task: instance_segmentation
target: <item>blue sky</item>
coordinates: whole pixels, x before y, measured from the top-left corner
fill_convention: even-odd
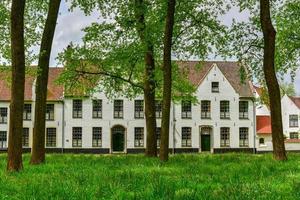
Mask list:
[[[68,12],[68,3],[62,0],[62,4],[60,9],[60,13],[53,43],[53,50],[51,56],[51,66],[56,66],[58,62],[54,59],[57,57],[58,53],[62,51],[70,42],[76,43],[80,43],[81,39],[83,35],[82,29],[87,26],[94,22],[100,21],[100,20],[96,11],[89,16],[85,16],[83,12],[76,8],[73,12]],[[237,8],[233,8],[230,12],[220,18],[225,25],[230,25],[233,18],[237,19],[239,21],[243,21],[247,20],[249,13],[245,12],[240,13]],[[297,75],[294,84],[298,95],[300,95],[300,68],[298,68]]]

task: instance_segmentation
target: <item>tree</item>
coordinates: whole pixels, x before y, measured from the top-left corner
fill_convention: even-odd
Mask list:
[[[35,110],[35,114],[33,135],[32,152],[32,156],[30,162],[32,164],[39,164],[45,162],[45,124],[46,106],[47,90],[49,67],[49,63],[52,45],[58,14],[59,9],[61,0],[50,0],[49,5],[48,13],[44,30],[42,38],[39,56],[38,69],[36,83],[36,87],[35,91],[36,93]]]
[[[22,161],[22,144],[23,122],[24,91],[25,83],[25,58],[24,35],[24,20],[25,0],[13,0],[11,6],[11,42],[12,76],[11,98],[10,111],[9,135],[8,154],[7,171],[17,171],[22,170],[23,166]]]
[[[160,161],[167,161],[169,152],[169,136],[170,114],[171,101],[172,85],[172,68],[171,55],[173,32],[174,20],[176,1],[174,0],[169,0],[167,3],[167,11],[165,23],[164,43],[163,68],[163,95],[162,118],[161,131],[160,156]]]
[[[279,85],[276,77],[275,64],[275,46],[276,32],[273,26],[271,18],[270,9],[270,0],[260,0],[260,13],[261,27],[263,32],[264,42],[264,54],[263,67],[266,83],[268,89],[270,102],[271,120],[272,132],[273,154],[275,159],[280,160],[286,160],[287,158],[285,150],[283,132],[282,122],[281,107],[281,101]]]

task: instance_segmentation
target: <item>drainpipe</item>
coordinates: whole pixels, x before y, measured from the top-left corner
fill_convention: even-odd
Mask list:
[[[253,131],[254,137],[253,135],[254,139],[254,143],[253,154],[257,153],[256,152],[256,109],[255,100],[252,99],[253,105]]]
[[[175,109],[175,105],[173,101],[173,152],[171,153],[175,154],[175,140],[176,142],[175,138],[176,124],[176,120]]]
[[[65,105],[63,100],[62,105],[62,147],[61,152],[64,153],[64,148],[65,134],[65,118],[64,120],[65,114]]]

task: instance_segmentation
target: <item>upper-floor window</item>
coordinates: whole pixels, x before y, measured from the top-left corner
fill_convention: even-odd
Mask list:
[[[242,119],[248,119],[248,101],[240,101],[239,104],[239,118]]]
[[[82,118],[82,100],[78,99],[77,100],[73,100],[73,118]]]
[[[212,82],[211,85],[211,91],[214,93],[219,92],[219,82]]]
[[[93,127],[93,131],[92,142],[92,146],[95,147],[101,147],[102,145],[102,127]]]
[[[22,142],[22,146],[25,147],[29,147],[29,128],[23,128]]]
[[[220,101],[220,118],[223,119],[229,119],[230,117],[230,110],[229,101]]]
[[[155,101],[156,114],[156,118],[161,118],[162,116],[162,101],[158,100]]]
[[[207,100],[203,100],[202,102],[201,100],[201,118],[203,119],[207,119],[211,118],[211,102]]]
[[[114,118],[123,118],[123,100],[114,100]]]
[[[157,144],[157,148],[161,147],[160,146],[161,132],[161,127],[156,127],[156,134]]]
[[[7,122],[8,116],[7,118],[8,114],[8,109],[4,107],[1,107],[0,110],[0,124],[6,124]]]
[[[259,138],[259,145],[264,145],[265,143],[265,142],[264,138]]]
[[[56,128],[47,128],[46,131],[46,147],[56,147]]]
[[[191,132],[192,128],[190,127],[182,127],[182,147],[191,147],[192,145],[191,134],[192,130]]]
[[[24,104],[23,116],[23,120],[31,120],[31,111],[32,109],[31,104]]]
[[[73,127],[72,130],[72,146],[75,147],[82,147],[82,127]]]
[[[46,120],[50,120],[48,121],[53,120],[54,120],[54,104],[47,104],[46,107]]]
[[[134,115],[134,116],[137,120],[138,119],[144,118],[144,101],[142,100],[135,100],[134,103],[134,112],[135,110]]]
[[[249,135],[248,130],[250,129],[246,128],[242,127],[244,128],[239,128],[239,143],[240,147],[248,147],[249,145]]]
[[[289,126],[292,127],[298,127],[298,115],[289,115]]]
[[[220,130],[220,146],[223,147],[229,147],[230,145],[230,128],[226,127],[221,127]]]
[[[291,132],[290,135],[290,139],[299,139],[299,134],[296,132]]]
[[[5,131],[0,131],[0,149],[7,148],[7,132]]]
[[[98,99],[99,100],[94,100],[92,101],[93,111],[93,118],[102,118],[102,100]]]
[[[191,119],[192,117],[192,108],[191,101],[182,101],[181,112],[182,110],[181,114],[182,112],[182,119]]]
[[[142,127],[135,127],[134,132],[134,146],[137,147],[144,147],[144,128]]]

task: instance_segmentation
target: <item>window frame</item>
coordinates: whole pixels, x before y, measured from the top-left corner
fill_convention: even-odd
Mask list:
[[[249,128],[247,127],[240,127],[239,130],[239,146],[242,147],[249,147]]]
[[[155,100],[155,115],[157,119],[163,118],[162,117],[162,101],[160,100]]]
[[[220,100],[220,119],[230,119],[230,101],[226,100],[222,100],[221,102]]]
[[[72,106],[72,113],[73,119],[82,119],[83,115],[83,103],[82,99],[73,99]]]
[[[209,100],[202,100],[201,103],[201,119],[211,119],[211,101]],[[205,105],[205,103],[208,103],[208,105]],[[204,111],[207,110],[209,111]],[[206,106],[208,107],[205,107]]]
[[[219,88],[219,82],[211,82],[211,92],[214,93],[219,93],[220,89]]]
[[[46,128],[46,147],[50,147],[52,148],[57,146],[57,129],[54,127],[50,127]],[[54,130],[54,132],[50,132],[51,129],[51,131]]]
[[[124,117],[124,101],[121,99],[116,99],[115,101],[114,99],[113,110],[113,115],[114,119],[123,119]],[[118,105],[116,104],[121,103]]]
[[[78,148],[82,147],[82,127],[72,127],[72,147],[76,147]],[[77,137],[74,137],[75,136]]]
[[[184,119],[192,119],[192,105],[191,101],[187,100],[182,100],[181,103],[181,118]]]
[[[239,101],[239,119],[249,119],[249,102],[247,101]],[[245,105],[242,105],[243,104]]]
[[[32,119],[32,104],[30,103],[24,103],[23,114],[23,120],[26,121],[31,121]]]
[[[140,100],[138,99],[134,101],[134,118],[137,119],[144,119],[144,100]]]
[[[289,135],[290,139],[299,139],[299,133],[297,132],[290,132]],[[295,136],[296,134],[296,138]]]
[[[192,147],[192,128],[190,127],[182,127],[181,132],[181,146],[184,147]]]
[[[29,128],[25,127],[23,128],[22,137],[22,147],[24,148],[28,148],[29,146],[29,136],[30,138],[29,134],[30,136],[29,130],[30,132]]]
[[[230,128],[228,127],[221,127],[220,130],[220,147],[230,147]]]
[[[0,149],[6,149],[8,144],[7,143],[7,131],[0,131]]]
[[[144,127],[135,127],[134,130],[134,147],[144,147],[144,142],[145,144],[144,140],[145,140],[144,134],[145,136],[144,131]]]
[[[102,127],[93,127],[92,130],[92,147],[102,147]]]
[[[92,118],[95,119],[102,119],[102,113],[103,115],[102,111],[103,107],[102,103],[102,99],[93,99],[92,102]]]
[[[54,121],[55,119],[55,104],[51,103],[52,104],[46,104],[46,121]],[[50,111],[49,107],[52,107]]]
[[[7,124],[8,122],[8,108],[6,107],[0,107],[0,124]]]
[[[299,119],[298,115],[294,114],[290,115],[289,116],[289,127],[291,128],[295,128],[299,127],[299,121],[298,117]],[[295,119],[292,118],[293,116],[294,118]]]

